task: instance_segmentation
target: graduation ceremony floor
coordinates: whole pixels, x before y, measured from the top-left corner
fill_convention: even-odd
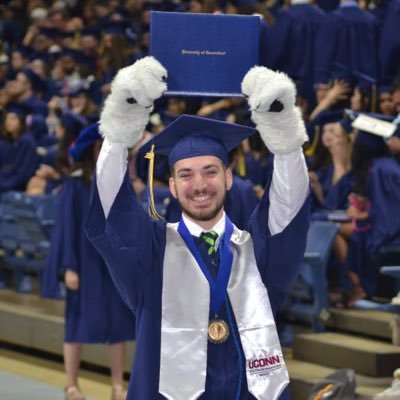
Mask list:
[[[11,350],[0,348],[0,400],[64,400],[63,388],[65,383],[65,376],[62,363],[42,359],[36,356],[32,356]],[[104,375],[83,370],[81,374],[80,383],[83,392],[88,396],[88,400],[103,400],[110,398],[110,389],[108,377]]]
[[[372,400],[373,396],[390,386],[392,371],[400,365],[400,347],[393,346],[390,342],[391,335],[390,322],[395,315],[388,313],[383,314],[371,311],[343,310],[334,314],[334,325],[326,333],[312,333],[309,328],[297,326],[292,347],[284,349],[286,360],[291,378],[291,389],[293,400],[307,400],[314,384],[339,368],[353,368],[357,374],[357,391],[360,400]],[[36,294],[22,294],[12,290],[0,290],[0,400],[62,400],[65,375],[62,360],[62,348],[64,332],[64,302],[58,300],[44,299]],[[80,376],[80,386],[85,395],[92,400],[109,400],[111,391],[106,347],[98,345],[86,345],[82,356],[83,366]],[[134,350],[134,343],[129,343],[124,372],[129,372]],[[373,336],[365,338],[366,330]],[[363,337],[354,336],[358,333],[363,332]],[[370,337],[378,337],[378,341],[372,341]],[[351,336],[344,333],[349,331],[353,332]],[[383,365],[387,370],[382,373]]]
[[[64,400],[65,375],[62,359],[62,348],[64,332],[64,301],[44,299],[35,294],[22,294],[12,290],[0,290],[0,400]],[[82,367],[79,380],[81,388],[88,400],[109,400],[111,393],[107,350],[105,346],[97,345],[85,345],[82,357]],[[134,349],[133,343],[129,343],[126,359],[125,371],[129,372]]]

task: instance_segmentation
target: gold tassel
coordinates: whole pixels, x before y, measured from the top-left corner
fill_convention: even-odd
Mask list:
[[[152,145],[150,152],[148,152],[145,156],[145,158],[149,160],[148,184],[149,189],[148,208],[148,212],[151,218],[155,220],[160,220],[164,219],[157,211],[155,205],[153,187],[153,177],[155,157],[154,149],[154,145]]]
[[[246,166],[244,154],[242,145],[240,145],[237,149],[237,165],[236,170],[239,176],[241,177],[245,177],[246,175]]]
[[[73,43],[73,48],[78,49],[80,48],[80,46],[81,32],[78,30],[76,30],[74,34]]]
[[[320,130],[319,132],[319,126],[315,126],[314,131],[314,135],[313,140],[311,145],[305,152],[306,157],[311,157],[315,154],[317,146],[318,146]]]

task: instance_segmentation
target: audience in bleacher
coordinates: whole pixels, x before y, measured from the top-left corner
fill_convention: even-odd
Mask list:
[[[67,152],[83,128],[97,120],[102,104],[110,89],[110,83],[118,69],[148,54],[150,11],[234,13],[259,13],[262,19],[261,62],[268,67],[283,70],[295,80],[298,88],[298,100],[309,128],[310,142],[304,150],[308,160],[315,211],[339,209],[346,210],[353,222],[343,223],[334,249],[340,264],[344,263],[357,234],[377,243],[372,249],[376,253],[383,244],[400,238],[400,230],[382,223],[382,217],[374,211],[388,199],[386,193],[376,197],[375,193],[394,182],[399,171],[399,137],[397,133],[385,142],[389,153],[377,164],[366,165],[362,172],[369,177],[364,190],[354,192],[355,165],[349,161],[355,156],[352,141],[359,133],[350,127],[349,115],[353,112],[377,112],[390,122],[400,123],[400,73],[399,34],[400,0],[383,2],[329,1],[244,1],[182,0],[156,2],[123,0],[116,2],[86,0],[77,2],[47,1],[28,1],[25,8],[18,2],[5,2],[1,9],[0,38],[0,106],[2,110],[0,149],[0,192],[18,190],[37,195],[56,192],[61,188],[73,162]],[[189,98],[162,98],[157,102],[146,133],[148,139],[184,112],[245,124],[252,124],[245,104],[241,99]],[[265,183],[271,160],[266,149],[260,148],[256,140],[252,140],[244,146],[244,156],[235,160],[237,175],[250,180],[257,195]],[[144,147],[133,152],[130,173],[139,197],[145,200],[147,167],[142,157],[147,151]],[[390,194],[390,214],[385,216],[385,221],[400,212],[400,195],[394,190]],[[167,201],[162,195],[162,188],[168,178],[168,169],[160,179],[160,204],[166,213]],[[362,277],[363,264],[352,262],[351,267]],[[366,220],[371,227],[361,235],[357,230]],[[361,295],[374,295],[373,285],[362,289]],[[328,123],[327,114],[336,111],[334,123]],[[376,269],[372,269],[370,279],[376,282],[378,275]],[[368,219],[362,221],[358,213],[368,213]],[[391,173],[382,173],[389,165]],[[379,183],[379,190],[372,189]],[[379,236],[384,240],[374,241]],[[353,286],[359,284],[353,279]]]

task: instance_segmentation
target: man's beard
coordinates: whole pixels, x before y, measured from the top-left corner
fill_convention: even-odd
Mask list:
[[[189,210],[183,206],[179,198],[177,196],[177,200],[181,208],[182,212],[186,215],[191,219],[195,221],[209,221],[213,219],[220,213],[221,209],[223,209],[226,197],[226,190],[220,202],[218,202],[214,208],[210,210],[209,209],[205,215],[201,210],[196,213],[195,213]]]

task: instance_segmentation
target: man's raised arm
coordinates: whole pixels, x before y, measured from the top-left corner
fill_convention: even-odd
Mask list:
[[[146,57],[139,60],[132,65],[121,69],[114,78],[111,85],[111,92],[105,102],[100,118],[100,132],[105,139],[97,163],[96,176],[99,195],[106,219],[119,190],[125,175],[127,167],[127,149],[134,146],[140,139],[147,124],[152,110],[154,101],[162,95],[166,89],[167,71],[154,57]]]
[[[264,67],[256,66],[249,70],[242,82],[242,93],[248,97],[248,102],[251,112],[251,117],[265,144],[274,155],[274,168],[269,193],[268,227],[271,235],[277,234],[283,231],[290,223],[302,207],[309,191],[309,183],[307,170],[301,145],[308,139],[300,109],[295,106],[296,89],[294,83],[285,73],[275,72]]]

